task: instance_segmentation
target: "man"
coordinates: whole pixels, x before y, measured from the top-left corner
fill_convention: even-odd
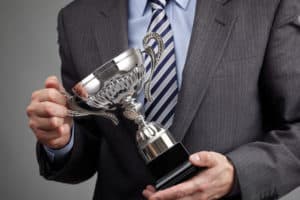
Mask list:
[[[161,191],[154,191],[152,178],[137,151],[134,138],[136,127],[129,121],[118,115],[120,122],[119,126],[115,126],[108,120],[97,117],[74,119],[67,117],[66,99],[62,94],[63,88],[55,77],[49,77],[46,81],[46,88],[33,93],[32,101],[27,110],[30,126],[38,139],[37,152],[41,175],[48,179],[68,183],[79,183],[89,178],[97,172],[98,176],[94,199],[140,199],[144,197],[151,200],[158,199],[216,199],[225,198],[250,200],[265,199],[275,199],[287,193],[298,186],[300,182],[300,94],[300,0],[167,0],[131,0],[127,1],[115,0],[79,0],[72,3],[60,12],[58,27],[63,84],[67,91],[97,67],[130,47],[140,47],[143,36],[148,32],[159,32],[163,36],[165,44],[170,44],[169,56],[164,55],[165,63],[161,64],[162,70],[169,62],[177,68],[164,68],[176,71],[173,98],[168,101],[153,105],[143,101],[147,117],[163,121],[177,140],[182,142],[193,155],[189,159],[195,166],[208,168],[189,180]],[[155,96],[157,101],[161,101],[165,94]],[[162,112],[158,114],[154,112],[157,105]],[[156,87],[168,88],[162,82]],[[170,73],[165,75],[161,81],[167,80]]]

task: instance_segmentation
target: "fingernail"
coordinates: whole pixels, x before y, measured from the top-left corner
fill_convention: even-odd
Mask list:
[[[58,78],[54,75],[48,77],[51,79],[56,79]]]
[[[194,154],[190,156],[190,159],[195,162],[200,161],[200,158],[198,154]]]
[[[48,77],[47,81],[48,79],[48,81],[51,80],[56,80],[58,79],[54,76],[49,76],[51,77]]]

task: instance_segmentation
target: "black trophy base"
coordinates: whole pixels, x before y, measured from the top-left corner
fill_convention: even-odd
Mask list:
[[[189,161],[189,154],[181,143],[177,143],[177,144],[155,159],[149,163],[148,162],[148,167],[150,171],[156,180],[155,187],[158,190],[164,189],[177,184],[186,180],[190,178],[200,171],[202,169],[192,165]]]

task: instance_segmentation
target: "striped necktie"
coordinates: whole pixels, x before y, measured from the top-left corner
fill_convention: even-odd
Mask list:
[[[174,40],[170,22],[166,14],[165,7],[167,3],[167,0],[150,0],[152,8],[152,16],[150,24],[148,28],[148,32],[155,32],[159,34],[162,38],[164,42],[165,49],[154,71],[152,79],[151,90],[153,101],[149,102],[145,99],[145,115],[147,121],[154,121],[162,125],[168,129],[172,124],[173,120],[178,97],[178,91],[177,70],[175,56],[175,51]],[[151,58],[147,57],[145,63],[146,71],[149,75],[150,67],[150,59]],[[154,41],[151,40],[148,45],[152,46],[154,50],[157,45]]]

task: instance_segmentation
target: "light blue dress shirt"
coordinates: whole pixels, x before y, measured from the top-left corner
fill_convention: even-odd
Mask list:
[[[186,59],[188,49],[191,36],[195,13],[196,4],[196,0],[169,0],[169,1],[166,7],[166,12],[168,17],[170,21],[173,32],[174,37],[177,72],[179,87],[181,86],[182,78],[182,74],[184,66]],[[128,31],[128,42],[130,47],[136,47],[142,49],[142,41],[144,37],[151,20],[152,13],[151,6],[147,0],[129,0],[129,8]]]
[[[172,29],[173,31],[175,47],[175,51],[179,88],[181,87],[182,75],[186,59],[193,26],[196,4],[197,0],[169,0],[169,1],[166,7],[166,12],[171,24]],[[150,24],[152,12],[151,7],[147,0],[129,0],[128,10],[129,15],[128,22],[128,41],[129,47],[140,48],[142,49],[142,40],[145,35],[147,31],[148,25]],[[50,149],[46,147],[45,148],[50,160],[52,161],[59,159],[63,159],[71,150],[73,146],[74,138],[74,131],[75,127],[73,127],[72,135],[71,140],[64,148],[57,150]]]

